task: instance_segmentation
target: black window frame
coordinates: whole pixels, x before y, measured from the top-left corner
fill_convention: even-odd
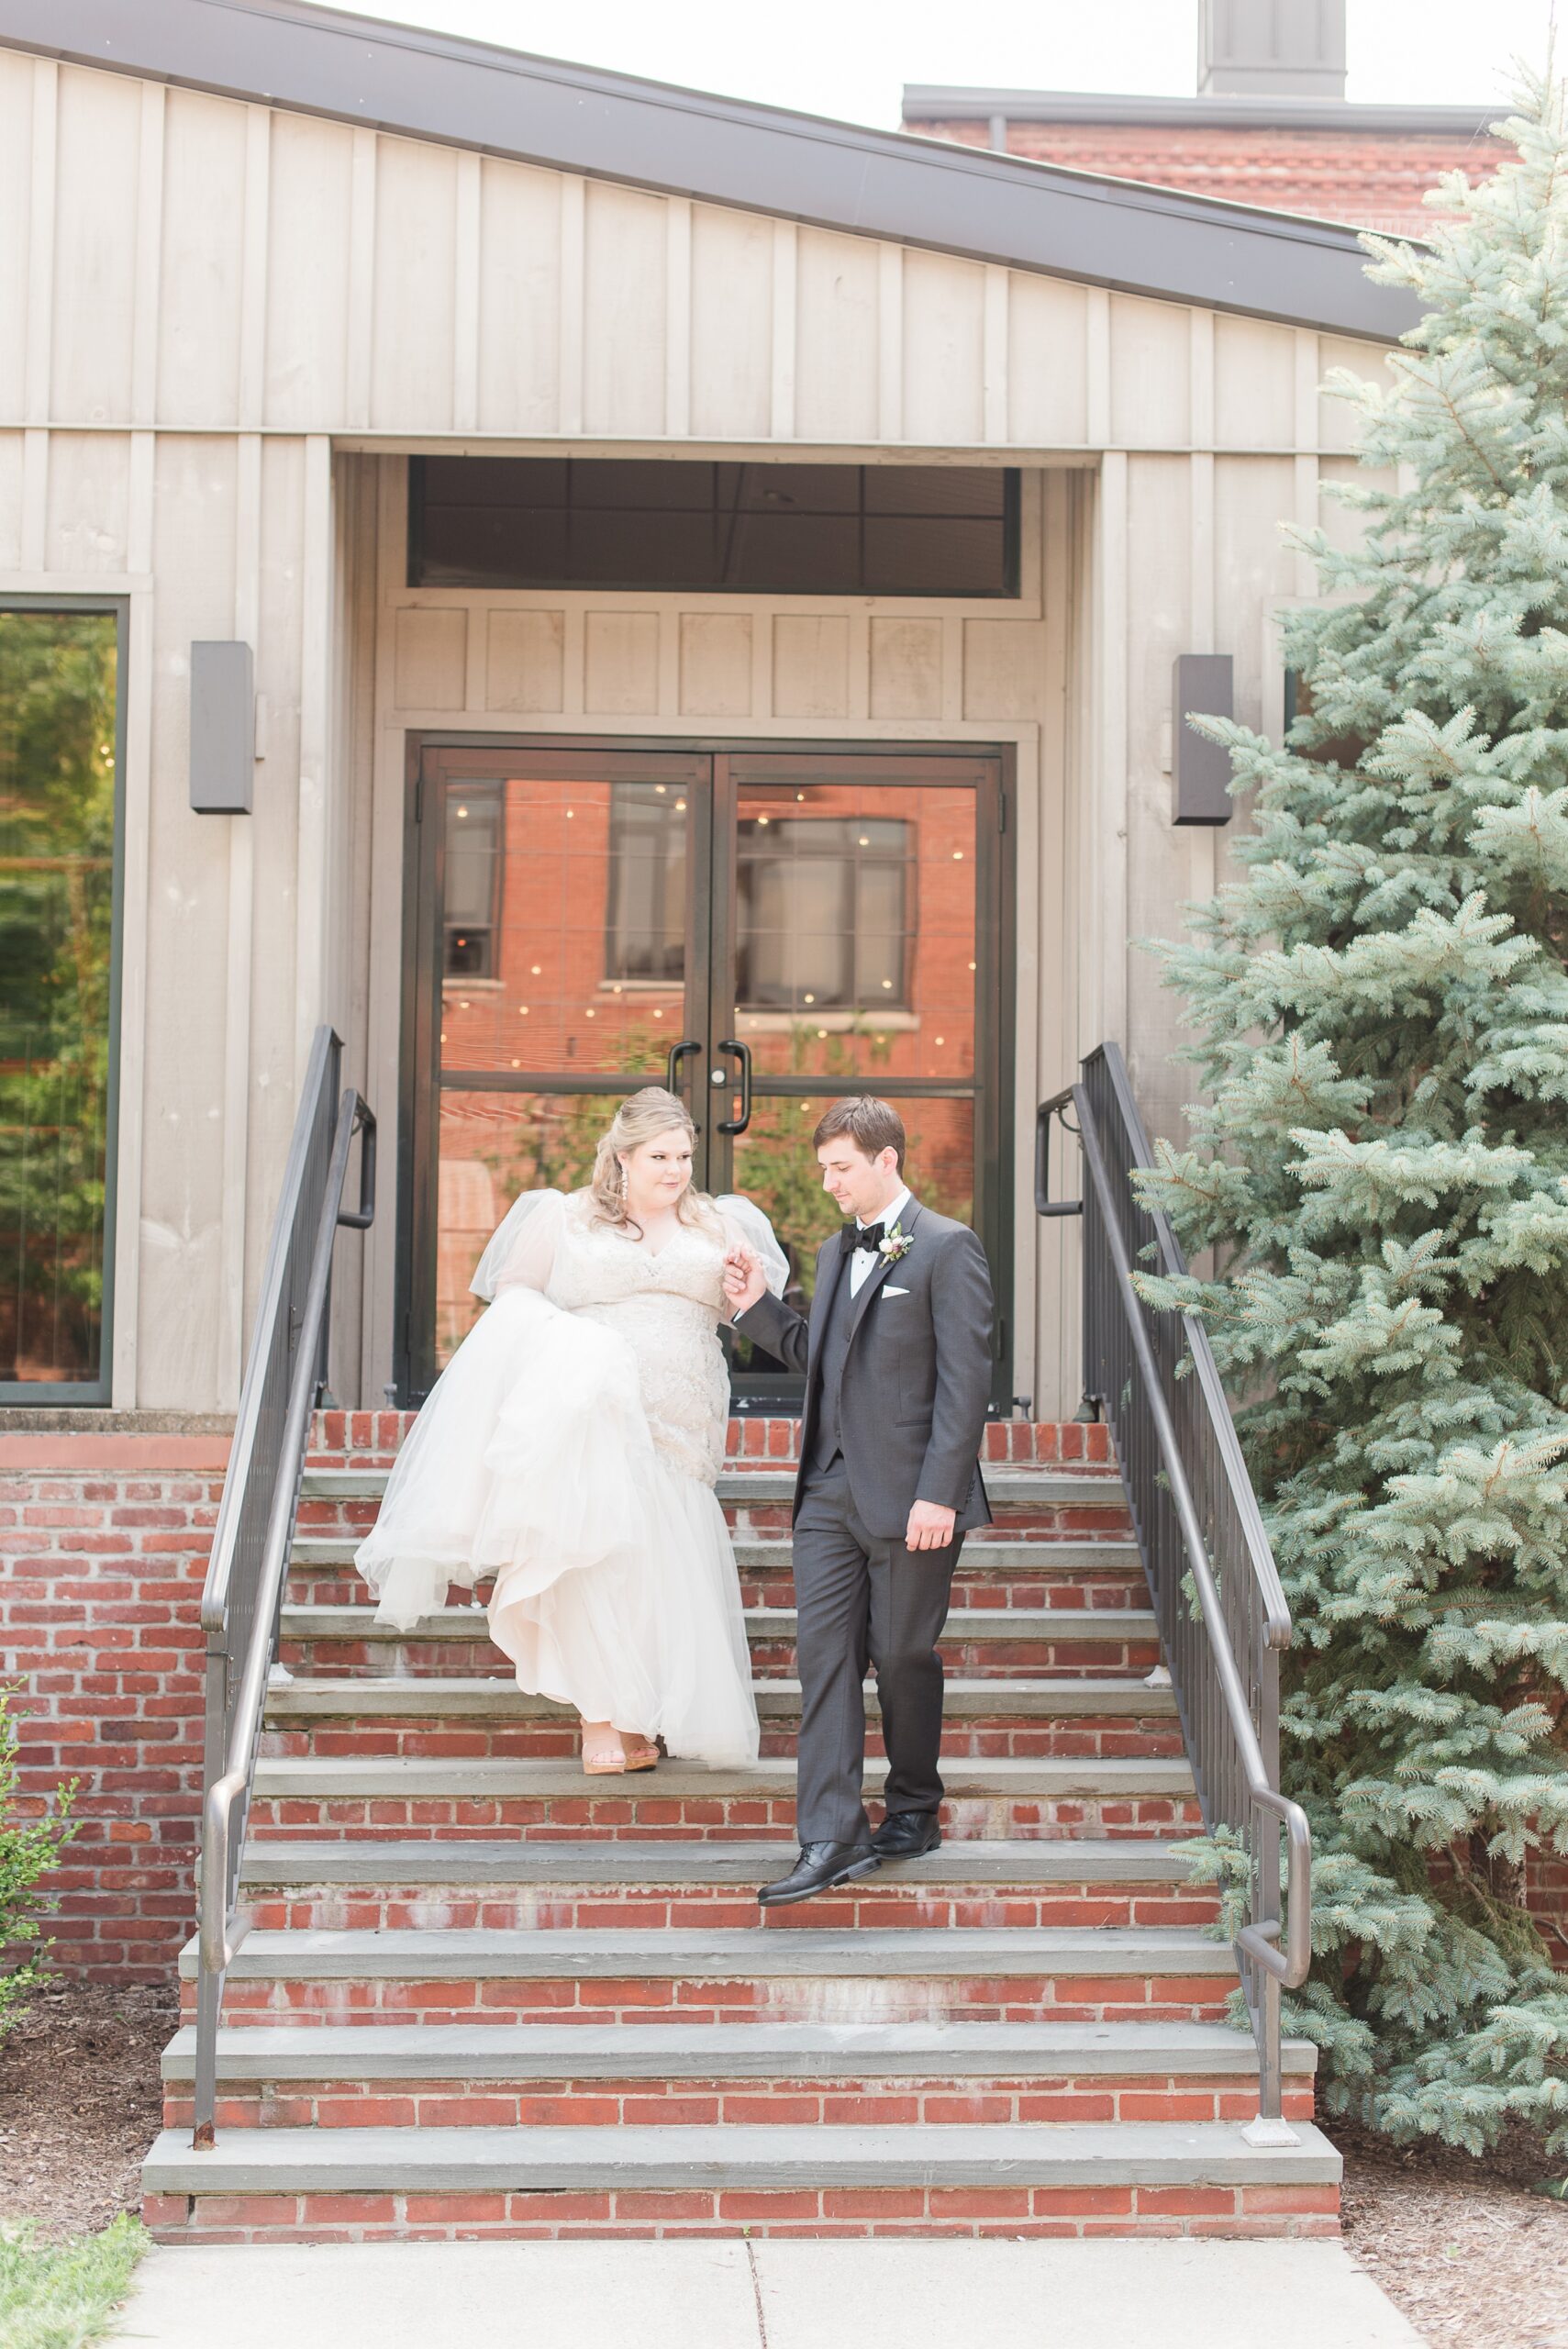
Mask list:
[[[901,519],[898,508],[867,507],[867,481],[890,470],[886,466],[783,464],[685,459],[641,460],[554,458],[463,459],[413,454],[407,463],[406,585],[412,589],[565,594],[656,594],[808,599],[874,596],[885,600],[1008,602],[1021,596],[1021,468],[899,466],[901,473],[926,473],[951,484],[956,474],[973,473],[1001,481],[1002,560],[1000,584],[988,587],[909,584],[906,576],[866,583],[866,524]],[[716,537],[723,515],[741,511],[740,504],[727,510],[718,500],[719,475],[727,471],[744,475],[840,474],[855,484],[855,501],[830,511],[858,524],[858,578],[783,586],[748,576],[701,579],[639,574],[633,571],[613,576],[574,575],[568,561],[558,569],[542,565],[532,574],[490,571],[439,579],[427,577],[426,537],[428,467],[431,462],[532,465],[564,471],[567,497],[562,510],[605,515],[654,512],[630,502],[619,507],[595,497],[574,507],[570,495],[578,471],[592,465],[599,474],[620,463],[631,474],[657,462],[662,472],[709,476],[710,504],[677,501],[668,511],[711,518]],[[933,515],[932,523],[994,518]]]

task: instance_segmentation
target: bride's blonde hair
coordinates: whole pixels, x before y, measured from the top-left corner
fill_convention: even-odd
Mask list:
[[[626,1099],[598,1143],[589,1188],[594,1205],[594,1220],[617,1228],[635,1227],[628,1211],[626,1178],[619,1154],[632,1151],[660,1134],[679,1129],[695,1145],[695,1128],[687,1108],[678,1097],[662,1086],[648,1086]],[[690,1183],[676,1202],[676,1215],[681,1221],[706,1229],[717,1219],[711,1201]]]

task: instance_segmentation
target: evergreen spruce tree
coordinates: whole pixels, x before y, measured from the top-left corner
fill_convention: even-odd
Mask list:
[[[1142,1284],[1151,1298],[1202,1311],[1231,1392],[1297,1626],[1284,1720],[1286,1785],[1309,1811],[1316,1842],[1313,1978],[1287,2012],[1321,2046],[1329,2109],[1356,2109],[1396,2137],[1433,2133],[1480,2150],[1511,2117],[1568,2145],[1568,1981],[1551,1962],[1568,1958],[1568,1916],[1534,1923],[1524,1900],[1530,1853],[1568,1847],[1568,145],[1560,91],[1533,85],[1504,131],[1518,159],[1480,187],[1445,182],[1429,250],[1367,238],[1374,278],[1414,288],[1425,317],[1393,361],[1393,389],[1334,379],[1362,410],[1361,460],[1383,475],[1347,493],[1366,520],[1352,551],[1307,536],[1327,600],[1285,616],[1286,657],[1304,691],[1283,750],[1238,725],[1218,725],[1253,823],[1234,844],[1242,876],[1191,916],[1187,942],[1161,950],[1187,1003],[1207,1098],[1194,1108],[1191,1147],[1161,1146],[1143,1185],[1194,1251],[1215,1249],[1216,1278]]]

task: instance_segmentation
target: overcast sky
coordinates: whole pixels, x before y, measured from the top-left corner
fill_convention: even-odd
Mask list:
[[[528,0],[337,0],[355,12],[432,27],[523,50],[876,126],[895,126],[905,83],[1188,95],[1195,89],[1196,0],[592,0],[573,12]],[[1514,58],[1543,64],[1555,0],[1349,0],[1349,96],[1355,100],[1491,105],[1507,95]]]

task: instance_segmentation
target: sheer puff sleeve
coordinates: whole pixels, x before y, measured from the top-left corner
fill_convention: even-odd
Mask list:
[[[789,1264],[766,1216],[753,1201],[740,1195],[724,1195],[714,1201],[724,1224],[726,1247],[739,1244],[750,1249],[759,1257],[767,1286],[775,1297],[781,1297],[789,1278]]]
[[[504,1288],[524,1286],[542,1291],[547,1288],[562,1235],[567,1203],[565,1195],[553,1188],[519,1195],[487,1244],[470,1284],[472,1292],[489,1302]]]

